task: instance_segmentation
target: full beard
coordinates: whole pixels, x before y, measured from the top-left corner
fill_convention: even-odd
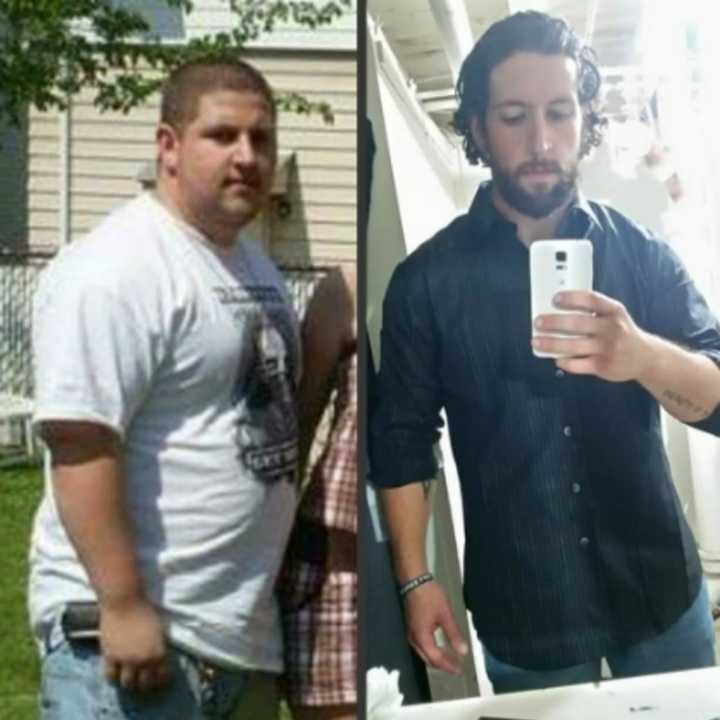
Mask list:
[[[493,163],[491,167],[494,187],[507,204],[522,214],[535,219],[540,219],[546,217],[562,205],[572,196],[576,193],[578,173],[577,163],[567,170],[563,170],[560,166],[553,163],[551,167],[544,163],[527,163],[513,172],[509,172]],[[538,166],[556,173],[558,178],[549,190],[528,191],[520,183],[520,178],[534,166]]]

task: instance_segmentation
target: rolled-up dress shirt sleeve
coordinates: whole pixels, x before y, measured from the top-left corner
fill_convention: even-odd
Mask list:
[[[681,346],[709,357],[720,368],[720,324],[677,255],[667,244],[657,241],[651,241],[647,280],[649,288],[650,321],[648,330]],[[720,435],[720,406],[710,416],[703,420],[686,424],[716,435]]]
[[[439,438],[441,400],[438,361],[440,338],[437,331],[425,279],[417,257],[413,256],[397,267],[392,277],[384,300],[379,381],[378,405],[371,421],[370,436],[371,480],[380,487],[397,487],[433,478],[438,471],[433,447]]]

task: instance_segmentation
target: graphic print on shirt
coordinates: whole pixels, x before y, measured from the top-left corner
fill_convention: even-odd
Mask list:
[[[250,307],[244,321],[254,325],[251,335],[253,339],[252,358],[250,365],[238,378],[233,389],[232,401],[239,411],[236,439],[240,460],[256,478],[268,484],[283,481],[294,485],[298,482],[297,462],[298,458],[297,421],[295,406],[295,371],[297,359],[294,355],[294,334],[288,310],[280,293],[273,287],[248,287]]]

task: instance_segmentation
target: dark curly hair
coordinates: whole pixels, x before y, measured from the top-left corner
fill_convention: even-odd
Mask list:
[[[471,120],[476,115],[484,121],[489,101],[491,71],[499,64],[517,52],[533,52],[551,55],[560,54],[573,59],[578,67],[578,100],[585,110],[585,118],[581,151],[581,156],[587,155],[591,147],[600,146],[607,119],[599,110],[599,97],[601,78],[597,65],[597,56],[593,49],[585,44],[564,20],[536,11],[524,11],[513,14],[494,24],[485,32],[463,63],[457,83],[456,90],[459,101],[459,106],[453,117],[453,127],[457,134],[463,137],[463,147],[470,164],[489,164],[489,156],[476,144],[471,131]]]

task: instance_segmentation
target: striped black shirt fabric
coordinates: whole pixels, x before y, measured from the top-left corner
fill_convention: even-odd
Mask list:
[[[370,425],[373,480],[378,487],[397,487],[435,477],[437,470],[434,453],[444,409],[461,487],[466,538],[464,596],[482,643],[500,660],[528,669],[557,669],[597,659],[664,632],[691,604],[700,589],[701,568],[695,543],[675,491],[663,443],[658,402],[636,381],[613,383],[594,377],[565,374],[550,360],[532,355],[528,250],[517,238],[516,229],[494,209],[489,182],[479,189],[470,210],[417,249],[395,269],[384,300],[378,409]],[[578,197],[565,214],[557,238],[587,237],[593,243],[594,289],[623,303],[640,328],[720,361],[720,326],[672,249],[614,210]],[[720,435],[720,411],[694,426]]]

